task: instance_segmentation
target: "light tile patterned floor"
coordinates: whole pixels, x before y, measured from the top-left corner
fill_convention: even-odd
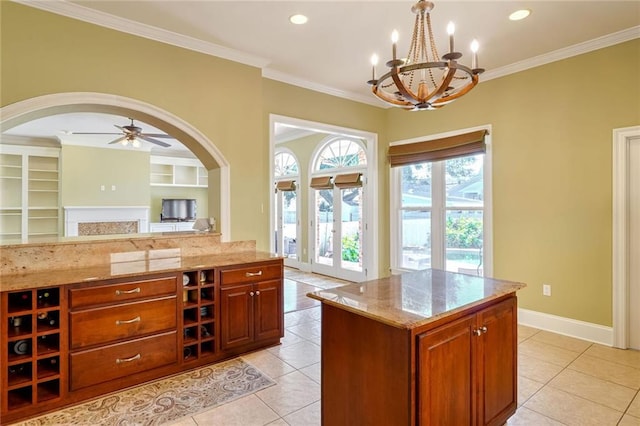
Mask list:
[[[518,412],[508,421],[508,425],[540,426],[544,425],[609,426],[640,425],[640,351],[623,351],[528,327],[519,326],[519,361]],[[176,425],[284,425],[307,426],[320,425],[320,307],[297,310],[293,297],[303,300],[302,292],[290,287],[289,312],[285,316],[286,334],[281,346],[251,354],[244,357],[279,383],[275,386],[242,399],[182,421]],[[345,283],[333,279],[287,270],[286,275],[289,280],[302,283],[300,289],[308,290],[310,286],[322,288],[331,288]],[[308,306],[304,304],[297,309]]]
[[[519,326],[519,362],[518,409],[507,425],[540,426],[544,425],[609,426],[640,425],[640,351],[623,351],[528,327]],[[175,426],[234,425],[242,426],[273,425],[312,426],[320,424],[320,307],[310,307],[303,296],[310,287],[331,288],[346,282],[290,270],[286,270],[288,280],[303,283],[298,290],[290,281],[286,295],[285,336],[280,346],[250,354],[243,357],[279,383],[246,397],[177,422]]]

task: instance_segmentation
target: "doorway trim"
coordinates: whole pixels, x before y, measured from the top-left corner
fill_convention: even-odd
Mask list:
[[[229,164],[223,155],[209,138],[187,122],[167,111],[151,104],[135,99],[117,95],[93,92],[67,92],[39,96],[16,102],[0,108],[0,132],[28,121],[55,113],[70,112],[102,112],[141,116],[156,122],[150,123],[159,128],[163,126],[174,129],[179,133],[185,136],[186,140],[182,141],[187,146],[196,144],[200,146],[210,155],[210,159],[201,159],[207,168],[212,168],[212,162],[218,163],[220,173],[220,216],[219,220],[221,236],[221,241],[230,241],[231,220],[230,207],[230,175]]]
[[[371,188],[362,207],[371,213],[366,228],[369,235],[370,242],[368,246],[369,252],[366,263],[363,268],[367,270],[367,279],[375,279],[379,277],[379,233],[378,194],[379,190],[378,181],[378,135],[371,132],[301,119],[275,114],[269,114],[269,130],[270,134],[269,153],[269,177],[273,180],[273,161],[276,142],[275,123],[281,123],[322,133],[348,136],[366,140],[367,168],[367,184]],[[274,212],[273,197],[270,197],[270,243],[273,248],[274,222]],[[300,263],[300,268],[307,272],[311,271],[310,263]],[[307,241],[307,256],[311,256],[309,241]],[[308,220],[303,226],[309,226]],[[300,183],[308,186],[308,182]]]
[[[627,349],[629,342],[629,313],[628,300],[630,292],[630,285],[628,272],[629,250],[628,232],[629,228],[628,205],[628,176],[629,146],[632,139],[640,138],[640,126],[613,129],[613,192],[612,196],[613,200],[612,222],[613,226],[612,259],[613,311],[613,346],[622,349]]]

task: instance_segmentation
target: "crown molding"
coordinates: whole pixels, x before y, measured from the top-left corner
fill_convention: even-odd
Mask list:
[[[63,0],[13,0],[24,5],[97,25],[160,42],[252,66],[262,68],[269,64],[269,60],[264,58],[191,37],[112,15],[80,5],[69,3]]]
[[[282,82],[333,96],[344,98],[358,102],[367,104],[378,107],[384,107],[381,101],[377,100],[377,98],[363,95],[359,93],[355,93],[338,89],[313,82],[285,73],[268,68],[264,68],[262,71],[262,77]]]
[[[482,81],[486,81],[551,63],[597,50],[635,39],[640,38],[640,26],[636,26],[624,30],[564,48],[560,49],[492,70],[488,71],[482,75]]]
[[[118,17],[63,0],[12,0],[17,3],[130,34],[229,60],[262,69],[262,77],[326,94],[382,108],[392,108],[376,98],[338,89],[313,82],[269,68],[270,60],[229,48],[123,18]],[[482,76],[481,82],[505,76],[624,42],[640,38],[640,25],[624,30],[534,57],[485,72]]]

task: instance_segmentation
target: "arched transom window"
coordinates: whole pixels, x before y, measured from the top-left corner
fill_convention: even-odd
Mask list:
[[[298,164],[294,156],[290,152],[282,151],[275,154],[274,174],[276,179],[280,177],[293,176],[297,176],[299,173],[299,169]]]
[[[356,167],[366,165],[366,154],[361,144],[354,140],[346,138],[340,138],[329,142],[318,154],[314,170],[321,171],[328,169]]]

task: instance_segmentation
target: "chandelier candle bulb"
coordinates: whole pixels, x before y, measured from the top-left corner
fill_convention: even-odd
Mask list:
[[[392,41],[392,59],[394,62],[397,58],[397,44],[399,37],[397,30],[393,30],[391,37]]]
[[[479,44],[477,40],[474,39],[471,44],[472,58],[472,70],[477,68],[478,60],[477,53],[479,48]]]
[[[376,67],[378,63],[378,56],[375,54],[373,54],[371,58],[372,70],[372,80],[376,80]]]
[[[455,26],[453,22],[449,22],[447,26],[447,32],[449,36],[449,52],[452,53],[454,52],[454,38]]]

